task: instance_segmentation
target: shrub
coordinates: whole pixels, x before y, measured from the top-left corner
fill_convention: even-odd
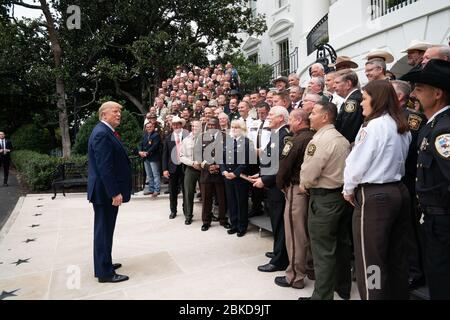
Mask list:
[[[137,147],[141,139],[143,134],[143,130],[141,125],[137,121],[128,111],[122,109],[122,116],[121,125],[117,129],[117,130],[121,136],[121,139],[125,147],[129,154],[132,154]],[[81,127],[76,137],[75,143],[73,149],[74,153],[82,155],[86,155],[88,150],[88,141],[91,133],[93,129],[98,122],[98,112],[96,112],[90,117],[89,117]]]
[[[20,127],[11,135],[11,139],[15,150],[28,150],[35,151],[41,153],[49,153],[51,146],[51,140],[49,130],[40,128],[33,124],[25,124]]]
[[[41,154],[33,151],[25,150],[17,150],[11,153],[12,161],[17,170],[19,171],[31,189],[35,191],[44,191],[50,189],[54,171],[56,170],[57,165],[66,162],[73,162],[79,164],[84,164],[87,160],[86,156],[74,156],[66,160],[62,158],[49,156],[45,154]]]

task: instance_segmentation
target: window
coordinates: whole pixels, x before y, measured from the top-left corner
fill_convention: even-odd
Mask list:
[[[256,64],[258,64],[258,53],[254,53],[256,54],[253,54],[249,56],[248,55],[248,60],[253,63]]]
[[[281,64],[281,73],[284,77],[289,75],[290,66],[289,61],[289,40],[287,39],[282,42],[279,43],[280,62]]]

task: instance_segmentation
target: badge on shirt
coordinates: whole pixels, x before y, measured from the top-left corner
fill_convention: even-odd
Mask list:
[[[315,153],[317,148],[314,144],[310,144],[312,145],[309,145],[307,152],[308,156],[312,156],[310,157],[314,156]]]
[[[427,150],[428,144],[429,146],[428,139],[426,138],[424,138],[422,142],[420,147],[420,151],[422,151],[422,152]]]
[[[287,141],[285,144],[284,148],[282,152],[282,156],[285,157],[287,157],[289,154],[293,147],[293,143],[291,141]]]
[[[435,141],[435,145],[436,149],[439,154],[440,155],[446,159],[450,158],[450,133],[446,133],[448,134],[444,134],[437,137]]]
[[[148,143],[148,145],[152,145],[152,140],[149,140]]]
[[[415,114],[410,114],[408,118],[408,122],[410,129],[415,131],[419,130],[420,126],[422,122],[422,118],[419,116]]]
[[[345,112],[350,113],[354,113],[356,111],[357,107],[357,103],[355,101],[349,100],[351,101],[347,101],[345,105],[345,109],[344,107]]]

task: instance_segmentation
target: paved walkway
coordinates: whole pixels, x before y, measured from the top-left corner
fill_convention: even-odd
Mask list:
[[[17,202],[18,198],[20,197],[21,193],[20,187],[16,178],[15,173],[11,168],[8,181],[9,186],[7,187],[3,186],[3,169],[4,168],[0,167],[0,230],[8,219]]]
[[[0,232],[0,299],[118,299],[187,300],[296,300],[300,296],[308,296],[312,293],[313,282],[306,279],[306,288],[302,290],[277,287],[273,277],[284,274],[280,272],[271,274],[257,272],[256,267],[267,262],[264,253],[271,250],[272,244],[271,234],[259,231],[256,227],[251,227],[245,238],[231,236],[216,222],[208,232],[201,232],[200,205],[196,203],[194,222],[191,226],[185,226],[183,217],[179,216],[174,220],[168,220],[168,200],[166,196],[154,201],[140,196],[134,197],[131,202],[121,207],[117,222],[113,255],[114,261],[124,264],[119,273],[130,275],[130,281],[114,284],[99,284],[93,276],[92,253],[92,241],[93,211],[84,194],[68,194],[65,198],[60,195],[52,202],[50,194],[21,197],[8,221]],[[357,299],[358,295],[354,284],[352,298]]]

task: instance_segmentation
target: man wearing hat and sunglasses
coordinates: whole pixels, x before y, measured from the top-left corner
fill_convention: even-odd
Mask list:
[[[418,71],[422,69],[422,63],[426,50],[432,46],[432,45],[433,44],[418,40],[414,40],[410,43],[409,47],[402,51],[402,53],[407,53],[407,57],[408,63],[411,67],[414,67],[409,71]]]
[[[444,300],[450,299],[450,168],[450,62],[442,60],[433,59],[420,71],[413,71],[403,76],[403,80],[415,83],[415,88],[412,95],[420,101],[424,109],[425,114],[429,120],[427,124],[420,132],[418,140],[419,145],[418,164],[416,186],[418,201],[424,215],[423,224],[425,239],[425,271],[429,287],[431,299]]]

